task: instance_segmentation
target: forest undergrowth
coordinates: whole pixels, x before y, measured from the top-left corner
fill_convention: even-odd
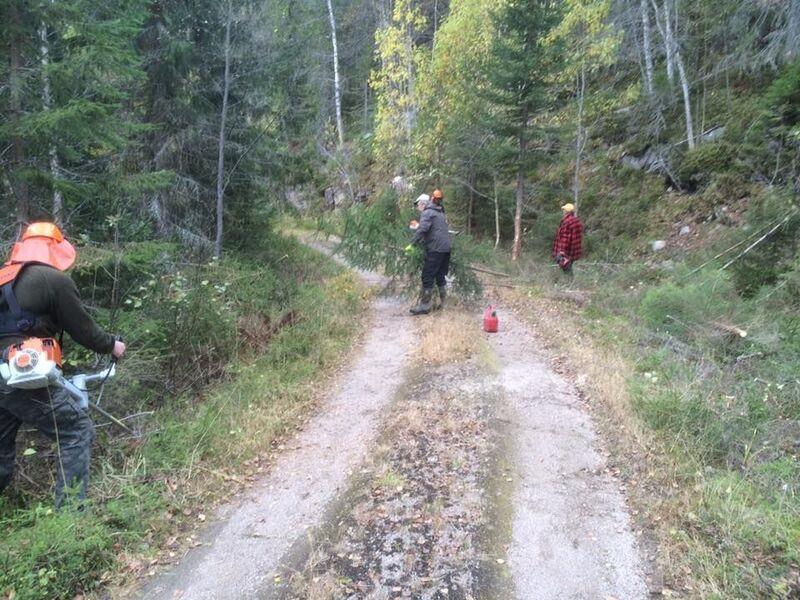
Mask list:
[[[260,251],[247,257],[231,255],[223,261],[190,265],[167,245],[139,244],[126,248],[115,270],[114,254],[100,248],[86,249],[75,276],[87,297],[105,297],[113,292],[104,285],[123,282],[130,300],[117,315],[100,310],[97,318],[125,334],[132,351],[120,365],[118,379],[109,383],[103,406],[118,416],[139,415],[126,421],[139,435],[132,436],[99,419],[89,503],[84,512],[54,512],[47,482],[57,450],[33,435],[20,436],[18,483],[12,496],[0,498],[0,565],[0,598],[29,599],[92,597],[94,590],[126,584],[176,559],[187,548],[199,544],[195,533],[217,505],[258,477],[265,469],[270,449],[299,424],[315,401],[322,384],[354,340],[349,316],[360,308],[365,294],[355,277],[326,258],[291,241],[273,235]],[[75,349],[69,349],[72,365],[86,367],[86,359]]]

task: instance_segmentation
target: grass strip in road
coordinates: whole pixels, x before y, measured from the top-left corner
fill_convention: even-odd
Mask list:
[[[374,455],[362,468],[324,526],[312,533],[304,551],[295,558],[294,570],[276,574],[276,583],[270,597],[315,600],[351,597],[509,598],[508,582],[504,574],[505,547],[498,539],[509,532],[497,523],[497,516],[511,513],[498,510],[497,480],[499,443],[492,419],[500,389],[486,375],[485,346],[472,315],[448,311],[425,318],[418,352],[383,427]]]

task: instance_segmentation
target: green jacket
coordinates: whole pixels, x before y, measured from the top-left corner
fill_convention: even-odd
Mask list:
[[[81,345],[98,353],[107,354],[113,350],[115,338],[100,328],[86,310],[82,302],[76,285],[68,275],[49,266],[34,264],[24,268],[13,284],[13,290],[21,309],[40,315],[35,328],[26,337],[57,337],[63,329],[72,339]],[[0,348],[5,348],[24,339],[17,335],[0,336]],[[0,310],[7,310],[5,303],[0,295]]]

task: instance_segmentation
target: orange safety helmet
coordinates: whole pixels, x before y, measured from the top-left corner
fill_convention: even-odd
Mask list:
[[[15,243],[12,249],[10,257],[6,265],[11,265],[29,263],[37,263],[49,265],[61,271],[66,271],[75,263],[76,251],[73,245],[64,239],[63,233],[55,224],[47,222],[36,222],[29,225],[23,234],[21,241]]]
[[[432,194],[432,198],[435,202],[439,203],[442,201],[443,197],[443,193],[441,189],[436,189]]]

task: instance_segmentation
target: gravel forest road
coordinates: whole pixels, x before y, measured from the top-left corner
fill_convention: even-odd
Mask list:
[[[550,368],[533,334],[520,319],[504,313],[500,334],[477,333],[477,319],[462,310],[444,311],[426,317],[410,318],[402,300],[377,296],[364,322],[368,333],[349,361],[350,365],[300,433],[275,460],[273,469],[238,501],[221,508],[204,533],[202,546],[193,550],[178,564],[146,583],[138,597],[148,600],[215,600],[257,598],[304,599],[479,598],[635,600],[648,597],[644,566],[620,487],[608,473],[589,414],[572,386]],[[431,331],[440,336],[442,351],[464,335],[476,349],[460,361],[428,363],[420,359],[420,345],[431,341]],[[380,286],[386,282],[377,274],[362,274],[367,285]],[[330,245],[306,239],[309,246],[330,253]]]

